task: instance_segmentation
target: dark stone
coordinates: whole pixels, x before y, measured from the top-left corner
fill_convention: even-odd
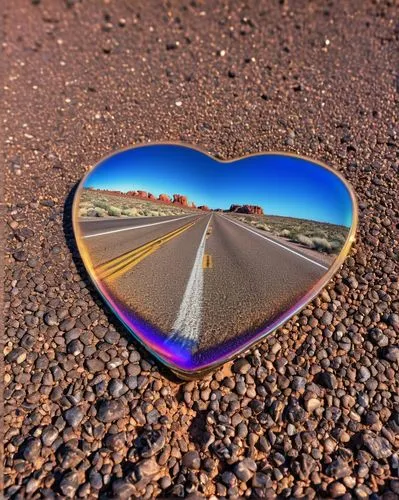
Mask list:
[[[241,359],[236,360],[233,365],[233,371],[236,373],[244,374],[248,373],[251,368],[251,366],[249,362],[244,358],[239,358]]]
[[[41,443],[39,439],[35,438],[29,437],[23,446],[22,454],[26,461],[34,462],[35,459],[39,457],[41,450]]]
[[[370,432],[365,432],[363,435],[363,443],[366,447],[376,459],[383,459],[387,458],[392,455],[392,448],[389,442],[386,438],[376,435]]]
[[[338,386],[337,380],[334,374],[329,372],[323,372],[319,374],[318,379],[318,383],[319,383],[323,386],[331,390],[335,390]]]
[[[187,467],[188,469],[199,470],[201,465],[201,460],[198,452],[196,451],[188,451],[183,457],[182,462],[183,466]]]
[[[256,463],[253,459],[249,458],[245,458],[236,464],[234,468],[234,472],[237,477],[240,481],[246,482],[252,478],[257,469]]]
[[[49,326],[54,326],[58,324],[58,320],[57,315],[55,311],[50,311],[46,313],[43,318],[44,322]]]
[[[25,251],[23,250],[18,250],[13,253],[13,256],[16,261],[22,262],[26,260],[27,259],[27,255]]]
[[[42,442],[44,446],[51,446],[57,438],[58,436],[58,432],[57,428],[52,425],[48,425],[43,431],[41,437]]]
[[[63,477],[60,482],[60,486],[59,486],[61,491],[66,497],[71,498],[75,498],[75,495],[77,490],[79,486],[79,477],[78,472],[70,472],[66,474]]]
[[[165,444],[165,439],[166,435],[165,431],[157,431],[149,429],[143,432],[136,440],[135,444],[137,451],[141,457],[145,458],[149,458],[159,453],[163,448]]]
[[[337,458],[327,466],[326,471],[327,475],[334,478],[335,479],[340,479],[351,475],[352,471],[347,462],[346,462],[341,458]]]
[[[119,419],[124,417],[126,413],[125,405],[119,400],[102,400],[99,404],[97,413],[97,417],[101,422],[106,423],[112,422]]]
[[[66,421],[71,427],[75,428],[79,425],[82,420],[84,416],[84,414],[82,410],[78,407],[72,407],[65,412],[64,417]]]
[[[393,363],[399,363],[399,347],[395,346],[389,346],[391,347],[386,347],[383,352],[383,355],[384,359]]]
[[[88,369],[91,373],[103,372],[105,369],[105,363],[100,359],[96,358],[92,358],[85,361],[85,363]]]

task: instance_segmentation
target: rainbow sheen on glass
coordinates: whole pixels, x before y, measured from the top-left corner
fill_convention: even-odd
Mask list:
[[[345,180],[330,168],[315,161],[284,153],[264,153],[230,161],[221,161],[195,148],[176,144],[152,144],[118,151],[99,162],[82,180],[75,195],[73,210],[73,225],[80,254],[90,277],[106,303],[128,330],[156,357],[181,377],[192,378],[208,371],[241,353],[275,330],[316,296],[342,264],[354,239],[357,222],[357,207],[354,194]]]

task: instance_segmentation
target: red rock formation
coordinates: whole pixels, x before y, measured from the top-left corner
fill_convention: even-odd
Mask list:
[[[132,190],[125,192],[108,190],[104,190],[91,188],[85,188],[101,193],[126,197],[133,197],[143,199],[151,200],[152,202],[169,204],[170,203],[193,209],[197,208],[194,202],[189,202],[187,196],[179,194],[174,194],[173,199],[168,195],[164,193],[160,194],[158,198],[151,193],[146,191],[140,190]],[[207,206],[202,206],[198,208],[200,208],[207,211],[210,210]]]
[[[259,206],[251,205],[231,205],[229,211],[232,212],[248,214],[264,215],[263,209]]]
[[[260,215],[264,215],[264,211],[263,211],[262,207],[258,206],[254,206],[253,209],[254,209],[256,214]]]
[[[171,201],[170,197],[166,194],[160,194],[158,199],[160,200],[158,201],[161,201],[165,203],[170,203]]]
[[[188,202],[187,197],[179,194],[174,194],[173,197],[173,203],[175,204],[179,204],[183,206],[188,206]]]
[[[210,211],[209,207],[205,205],[200,205],[202,206],[198,206],[199,209],[205,211]]]

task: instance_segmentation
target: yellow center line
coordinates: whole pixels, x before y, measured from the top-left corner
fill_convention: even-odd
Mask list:
[[[170,232],[163,236],[155,239],[135,249],[117,257],[95,268],[94,270],[99,280],[109,279],[107,280],[114,279],[125,273],[145,258],[158,249],[167,242],[181,234],[194,225],[197,221],[190,222],[179,228]]]
[[[202,265],[203,269],[208,269],[213,268],[213,265],[212,256],[208,254],[206,254],[203,256],[203,260]]]
[[[136,254],[144,251],[151,247],[155,244],[160,242],[164,239],[172,236],[178,233],[183,229],[193,224],[193,222],[190,222],[180,228],[172,231],[163,236],[149,242],[133,250],[127,252],[97,267],[100,270],[104,272],[109,269],[116,266],[121,263],[125,262],[128,259]]]

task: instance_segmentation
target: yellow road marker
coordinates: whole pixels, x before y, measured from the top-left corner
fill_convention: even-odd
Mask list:
[[[213,265],[212,256],[208,254],[205,254],[203,257],[203,269],[213,268]]]
[[[187,223],[187,224],[161,237],[155,239],[135,249],[117,257],[99,266],[94,269],[98,279],[103,280],[113,280],[125,273],[145,258],[154,252],[167,242],[176,237],[194,225],[196,221]]]

